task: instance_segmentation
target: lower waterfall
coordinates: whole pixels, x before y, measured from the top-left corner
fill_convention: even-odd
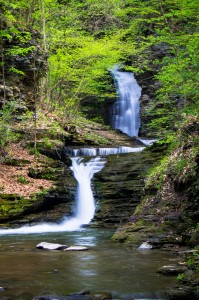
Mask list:
[[[94,158],[85,163],[82,162],[83,158],[76,157],[72,158],[71,157],[72,162],[72,166],[71,169],[73,172],[75,177],[78,182],[76,197],[76,207],[75,218],[80,225],[87,224],[91,221],[94,216],[95,210],[95,203],[91,187],[91,178],[92,180],[94,174],[100,171],[104,167],[105,161],[105,160],[99,157]]]
[[[59,224],[51,223],[42,223],[37,225],[29,226],[23,226],[19,228],[11,229],[4,229],[0,230],[0,235],[5,234],[25,234],[36,233],[55,232],[72,231],[79,230],[83,224],[84,225],[89,224],[94,216],[95,210],[95,203],[91,186],[91,179],[93,178],[94,174],[102,170],[106,162],[103,158],[99,157],[92,158],[87,162],[83,163],[83,158],[75,157],[71,158],[72,162],[72,166],[70,167],[78,183],[77,187],[75,203],[75,213],[74,217],[65,217],[63,221]]]

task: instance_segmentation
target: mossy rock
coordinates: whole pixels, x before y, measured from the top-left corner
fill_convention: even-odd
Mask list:
[[[17,166],[22,166],[20,167],[30,164],[30,161],[28,160],[23,159],[11,158],[6,158],[3,162],[4,165]]]
[[[31,205],[30,200],[23,197],[21,197],[18,195],[10,194],[6,194],[2,196],[4,197],[0,197],[0,220],[3,221],[12,218],[14,218],[22,214],[27,208],[27,207]]]
[[[42,168],[29,168],[28,172],[28,176],[32,178],[42,179],[51,180],[55,180],[53,181],[57,180],[57,170],[53,168],[49,167],[43,167],[45,168],[40,169]]]
[[[1,192],[0,197],[0,201],[3,200],[9,201],[24,200],[24,197],[17,194],[2,194]]]

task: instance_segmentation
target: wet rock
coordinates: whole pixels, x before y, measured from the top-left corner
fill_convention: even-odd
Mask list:
[[[199,299],[199,295],[196,295],[198,294],[194,292],[192,287],[184,285],[185,286],[183,286],[179,288],[174,288],[167,292],[167,298],[170,300],[195,300]]]
[[[183,273],[188,269],[184,266],[174,265],[169,265],[165,266],[162,266],[157,272],[162,274],[164,275],[171,276],[175,276],[181,273]]]
[[[112,294],[108,292],[104,291],[83,291],[83,292],[71,294],[65,296],[51,295],[47,295],[37,296],[32,299],[33,300],[99,300],[112,299]]]
[[[158,154],[152,154],[147,149],[142,152],[119,155],[111,155],[106,157],[107,161],[106,167],[100,172],[95,175],[94,181],[94,185],[96,193],[96,201],[98,196],[100,205],[97,207],[94,219],[97,223],[107,227],[110,223],[111,227],[126,222],[130,217],[139,203],[144,193],[144,183],[143,178],[147,170],[154,162],[158,160]]]
[[[71,246],[63,250],[66,251],[83,251],[88,250],[88,248],[84,246]]]
[[[92,298],[95,300],[99,300],[112,299],[112,297],[111,293],[104,291],[93,291],[91,294]]]
[[[93,298],[88,295],[76,294],[70,294],[72,295],[63,296],[53,295],[49,295],[37,296],[32,299],[33,300],[92,300]]]
[[[148,250],[153,249],[153,246],[151,244],[147,242],[143,242],[139,247],[138,249],[143,250]]]
[[[56,250],[73,251],[83,251],[88,250],[88,248],[84,246],[69,246],[60,244],[44,242],[39,243],[36,247],[38,249],[52,250]]]
[[[36,247],[38,249],[54,250],[62,250],[67,248],[69,246],[65,245],[59,244],[54,243],[43,242],[39,243]]]

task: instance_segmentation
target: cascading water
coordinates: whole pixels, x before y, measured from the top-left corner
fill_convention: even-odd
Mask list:
[[[95,203],[92,191],[91,184],[91,180],[94,174],[102,170],[106,162],[102,157],[91,158],[88,162],[84,163],[83,158],[75,157],[71,158],[72,162],[71,168],[78,183],[76,195],[76,203],[75,216],[71,218],[65,218],[60,224],[48,223],[44,223],[32,226],[24,226],[19,228],[13,229],[4,229],[0,230],[0,234],[21,234],[38,233],[51,232],[72,231],[80,229],[82,225],[88,224],[94,216],[95,210]]]
[[[65,151],[66,155],[73,156],[71,157],[88,156],[97,156],[97,155],[101,156],[101,155],[105,156],[109,155],[122,154],[129,153],[138,152],[142,151],[145,147],[133,147],[122,146],[118,147],[114,147],[108,148],[110,147],[102,148],[81,148],[77,149],[73,148],[66,148]]]
[[[127,72],[122,72],[118,71],[118,67],[110,71],[113,75],[117,86],[118,98],[116,102],[112,108],[112,125],[114,129],[118,129],[125,133],[131,137],[138,136],[139,126],[140,126],[139,107],[139,99],[141,95],[141,87],[137,83],[136,79],[134,77],[133,73]]]
[[[94,216],[95,210],[95,203],[91,187],[91,178],[92,180],[94,174],[100,171],[104,166],[105,162],[102,158],[98,157],[92,159],[86,163],[82,162],[83,158],[75,157],[73,158],[72,159],[72,166],[71,168],[78,183],[76,198],[76,219],[82,224],[80,225],[87,224],[91,221]]]

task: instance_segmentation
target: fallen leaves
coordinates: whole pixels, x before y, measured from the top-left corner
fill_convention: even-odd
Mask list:
[[[16,166],[0,164],[0,193],[11,194],[18,194],[27,198],[28,198],[33,194],[37,193],[46,189],[50,189],[53,185],[52,181],[44,179],[36,179],[28,177],[28,169],[31,167],[39,166],[46,163],[46,157],[41,155],[38,156],[29,154],[27,149],[24,148],[22,144],[18,143],[12,143],[9,147],[9,157],[13,159],[21,159],[25,160],[30,161],[30,163],[22,166]],[[18,181],[19,177],[23,177],[25,182],[26,183],[21,183]]]

